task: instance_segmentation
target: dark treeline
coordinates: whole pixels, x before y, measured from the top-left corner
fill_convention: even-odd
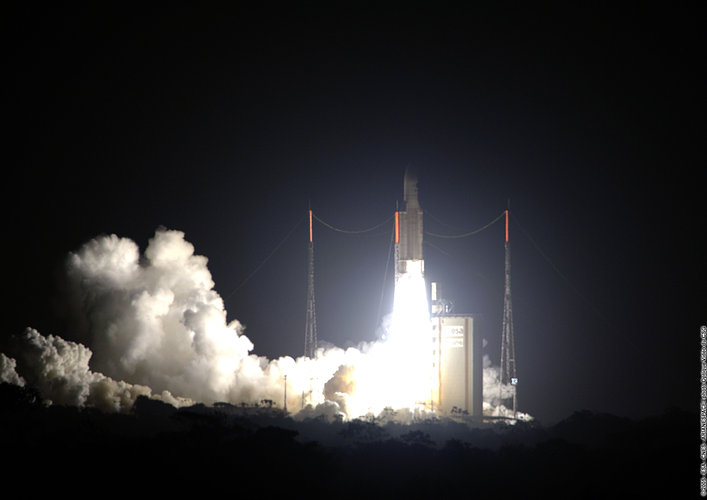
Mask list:
[[[70,493],[83,497],[112,493],[136,496],[146,494],[225,494],[255,498],[292,494],[295,498],[328,495],[338,498],[469,498],[482,494],[505,498],[629,498],[647,494],[686,499],[699,493],[699,434],[698,415],[674,409],[656,417],[634,420],[583,410],[548,428],[532,423],[480,425],[475,427],[452,421],[422,422],[410,425],[366,421],[332,422],[315,419],[297,421],[272,408],[245,408],[228,405],[196,406],[179,409],[141,396],[130,414],[107,414],[85,408],[46,406],[32,390],[7,384],[0,384],[0,445],[8,465],[4,467],[5,491],[15,486],[28,493]]]

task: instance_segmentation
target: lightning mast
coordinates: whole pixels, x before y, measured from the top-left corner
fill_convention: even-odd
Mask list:
[[[502,326],[500,370],[499,385],[499,405],[504,399],[502,393],[502,386],[508,384],[512,385],[513,417],[517,417],[517,380],[514,340],[512,310],[511,285],[511,268],[509,234],[509,217],[510,201],[509,208],[505,212],[505,273],[504,304]]]
[[[310,358],[314,358],[316,353],[317,343],[317,332],[315,306],[314,283],[314,253],[313,246],[312,211],[310,207],[308,212],[309,218],[308,274],[307,299],[305,334],[304,351],[304,355]]]

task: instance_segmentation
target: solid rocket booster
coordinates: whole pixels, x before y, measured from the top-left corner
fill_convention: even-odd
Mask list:
[[[400,211],[399,218],[398,274],[403,274],[410,272],[424,273],[424,264],[422,247],[423,235],[423,212],[420,206],[418,196],[417,177],[414,171],[409,167],[405,170],[404,183],[404,210]]]

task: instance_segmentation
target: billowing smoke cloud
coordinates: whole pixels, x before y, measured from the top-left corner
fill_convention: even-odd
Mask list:
[[[511,400],[516,389],[512,384],[500,384],[500,366],[493,366],[488,355],[484,354],[483,359],[483,412],[485,415],[501,417],[513,417],[513,409],[506,407],[503,403]],[[529,414],[517,412],[517,418],[523,420],[533,420]]]
[[[213,288],[214,284],[205,257],[194,254],[194,247],[186,241],[182,232],[160,229],[149,242],[142,258],[134,241],[113,235],[96,238],[68,258],[68,276],[78,333],[93,349],[92,368],[106,375],[209,404],[218,401],[256,403],[264,399],[282,401],[285,375],[292,372],[288,385],[300,382],[295,373],[297,363],[290,356],[271,361],[252,354],[253,344],[243,333],[243,328],[238,321],[227,322],[223,301]],[[290,392],[295,395],[299,388],[292,387]]]
[[[37,389],[42,397],[53,403],[81,406],[91,406],[110,411],[127,411],[139,395],[157,398],[178,406],[195,402],[257,403],[265,399],[282,405],[284,389],[287,382],[288,408],[306,415],[340,418],[348,413],[366,411],[366,401],[356,400],[356,380],[380,380],[381,367],[389,375],[389,367],[380,365],[385,361],[383,343],[363,344],[359,349],[319,348],[316,359],[283,357],[272,361],[251,353],[254,347],[238,321],[227,322],[223,301],[216,291],[205,257],[194,254],[194,248],[180,231],[158,229],[142,255],[133,240],[112,235],[95,238],[67,258],[67,309],[73,322],[70,338],[80,341],[72,342],[53,335],[44,336],[30,328],[16,338],[13,358],[0,354],[0,380],[20,385],[27,384]],[[485,395],[496,399],[498,393],[497,372],[485,364],[484,375]],[[499,404],[491,398],[485,405],[491,413]]]
[[[93,349],[92,367],[111,377],[146,385],[157,391],[168,390],[185,397],[206,402],[225,400],[234,386],[234,373],[251,372],[261,361],[247,356],[253,345],[241,332],[241,326],[237,321],[227,325],[223,301],[212,288],[214,284],[207,268],[207,258],[194,254],[194,247],[184,240],[183,232],[159,230],[150,241],[141,261],[137,245],[130,240],[113,235],[96,238],[68,258],[68,273],[78,325],[79,333]],[[248,391],[248,384],[239,384],[240,391]]]
[[[351,365],[341,365],[329,380],[324,384],[324,397],[326,401],[335,402],[339,407],[343,413],[347,413],[347,399],[354,393],[356,388],[355,375],[355,367]]]
[[[16,371],[16,360],[8,357],[4,354],[0,352],[0,382],[21,386],[25,386],[25,381]]]
[[[45,337],[35,330],[28,327],[21,335],[15,338],[15,348],[17,352],[17,361],[2,356],[3,371],[2,381],[25,385],[25,380],[16,374],[13,381],[12,369],[17,365],[26,378],[26,384],[34,388],[50,403],[75,406],[91,406],[106,411],[118,412],[130,409],[135,399],[141,395],[152,396],[150,388],[114,380],[100,373],[93,372],[89,368],[90,350],[83,345],[68,341],[52,335]],[[165,391],[158,398],[175,405],[181,403]]]

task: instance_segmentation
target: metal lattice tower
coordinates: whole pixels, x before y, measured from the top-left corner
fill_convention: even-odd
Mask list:
[[[314,282],[314,256],[313,243],[312,220],[312,211],[310,208],[309,213],[309,245],[308,249],[309,255],[307,297],[307,303],[304,348],[304,355],[310,358],[314,358],[316,353],[317,343],[317,331],[315,305]]]
[[[504,399],[502,392],[502,387],[508,384],[512,385],[513,417],[517,417],[517,380],[514,340],[512,309],[511,284],[511,266],[508,222],[509,214],[509,210],[506,210],[505,257],[505,279],[504,302],[501,343],[501,352],[499,386],[499,405]]]

